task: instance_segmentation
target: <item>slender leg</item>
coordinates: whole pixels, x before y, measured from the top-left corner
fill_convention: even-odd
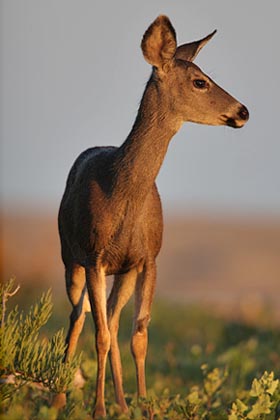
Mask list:
[[[78,265],[74,265],[66,268],[65,273],[67,294],[73,307],[70,317],[70,325],[66,340],[66,344],[67,346],[65,356],[65,361],[74,355],[80,333],[82,331],[85,319],[85,314],[90,311],[90,307],[86,291],[85,278],[85,272],[84,268]],[[52,405],[57,408],[62,408],[66,403],[66,395],[64,392],[55,395]]]
[[[86,289],[85,278],[85,270],[83,267],[75,265],[71,270],[66,270],[66,286],[69,299],[72,304],[73,308],[70,317],[70,325],[66,340],[67,347],[66,351],[65,360],[74,355],[78,340],[84,324],[85,320],[86,312],[90,312],[90,306]]]
[[[108,352],[110,348],[110,333],[107,324],[106,292],[106,281],[104,271],[102,268],[98,270],[94,267],[86,267],[86,279],[89,296],[95,327],[95,328],[97,359],[97,365],[96,396],[94,414],[94,418],[102,417],[106,417],[106,412],[104,399],[105,373],[106,363]]]
[[[118,342],[118,337],[119,321],[121,312],[131,296],[134,290],[137,277],[137,270],[134,269],[123,275],[116,275],[114,282],[107,304],[108,325],[111,336],[111,345],[109,355],[110,362],[114,385],[117,404],[119,404],[123,412],[127,412],[128,408],[124,396],[122,376],[122,369],[120,353]]]
[[[144,268],[144,270],[139,277],[136,284],[135,297],[135,312],[132,337],[131,342],[131,349],[135,361],[137,378],[137,383],[138,397],[146,397],[145,368],[145,362],[147,350],[148,340],[147,327],[150,320],[151,307],[153,299],[156,279],[156,266],[154,261],[147,264]]]

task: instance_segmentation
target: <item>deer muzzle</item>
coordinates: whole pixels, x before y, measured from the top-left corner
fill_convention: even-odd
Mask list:
[[[238,110],[235,117],[231,117],[225,116],[226,117],[225,122],[226,125],[235,128],[239,128],[243,127],[248,120],[249,118],[249,112],[247,108],[243,105],[241,105]]]

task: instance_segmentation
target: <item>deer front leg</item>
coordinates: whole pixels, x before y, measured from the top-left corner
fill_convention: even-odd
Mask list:
[[[131,348],[136,367],[137,383],[138,397],[146,397],[145,367],[145,363],[148,341],[148,334],[147,329],[150,319],[151,307],[153,299],[156,279],[156,266],[154,261],[146,265],[143,272],[139,276],[136,284],[135,295],[135,312],[132,337],[131,342]]]
[[[122,369],[120,353],[118,342],[118,334],[120,314],[123,308],[130,298],[135,288],[135,284],[137,276],[137,270],[135,269],[123,275],[116,275],[114,282],[107,304],[108,325],[111,336],[111,346],[109,356],[115,391],[116,399],[117,402],[120,406],[123,412],[127,412],[128,408],[124,396],[122,376]]]
[[[106,281],[104,271],[102,268],[98,270],[94,267],[86,267],[86,279],[88,291],[95,327],[96,346],[97,356],[97,368],[96,391],[95,407],[93,414],[93,418],[106,417],[106,412],[104,399],[105,377],[106,362],[110,344],[110,333],[107,324],[106,297]]]

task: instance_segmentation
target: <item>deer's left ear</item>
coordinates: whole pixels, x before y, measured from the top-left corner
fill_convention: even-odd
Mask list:
[[[181,59],[187,61],[193,61],[199,52],[207,43],[214,35],[217,31],[218,30],[214,30],[212,33],[200,40],[185,44],[182,45],[177,48],[175,56],[177,59]]]
[[[172,61],[175,55],[177,46],[176,39],[176,34],[174,29],[170,21],[167,16],[160,15],[150,26],[145,33],[142,40],[141,46],[144,57],[147,62],[161,70],[164,70]]]

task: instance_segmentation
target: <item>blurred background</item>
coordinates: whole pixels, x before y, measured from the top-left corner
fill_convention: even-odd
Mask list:
[[[196,63],[220,85],[248,107],[251,119],[242,130],[185,124],[172,141],[157,181],[164,209],[165,227],[163,247],[158,262],[157,295],[165,299],[209,305],[225,315],[249,320],[265,309],[277,318],[280,310],[280,144],[278,130],[280,86],[278,79],[280,72],[279,45],[279,1],[257,2],[253,0],[229,2],[214,0],[210,2],[172,1],[160,0],[136,2],[126,0],[95,2],[88,0],[47,0],[1,0],[1,51],[0,97],[1,105],[1,276],[4,281],[14,275],[25,290],[37,292],[51,286],[58,297],[64,290],[63,267],[61,262],[56,217],[68,172],[77,155],[88,147],[98,145],[121,145],[131,129],[145,85],[151,70],[143,58],[140,47],[141,38],[150,23],[161,13],[169,16],[177,32],[178,44],[198,39],[217,29],[217,34],[197,58]]]

